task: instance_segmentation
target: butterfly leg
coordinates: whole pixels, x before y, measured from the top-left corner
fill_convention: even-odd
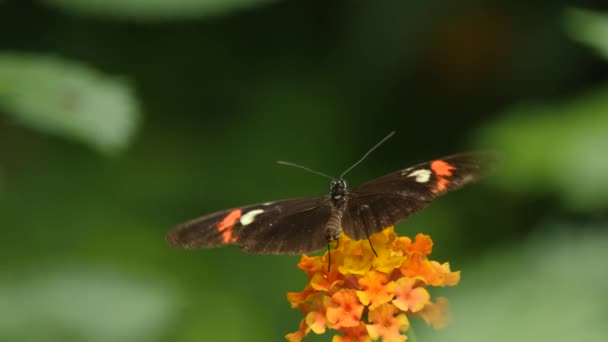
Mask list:
[[[331,264],[331,241],[328,241],[327,247],[328,261],[328,272],[332,271],[331,270],[330,266]],[[335,245],[334,249],[338,249],[339,239],[335,239],[337,240],[334,240],[336,244]]]
[[[327,246],[328,262],[328,274],[331,270],[331,258],[330,243],[328,242]]]
[[[374,248],[370,238],[368,234],[367,239],[368,241],[371,249],[375,256],[376,257],[378,257],[378,255]]]

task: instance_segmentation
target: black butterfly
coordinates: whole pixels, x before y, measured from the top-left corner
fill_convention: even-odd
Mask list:
[[[349,190],[343,175],[364,159],[369,153],[392,135],[392,133],[373,148],[339,178],[331,181],[330,194],[326,196],[283,200],[229,209],[198,218],[175,227],[166,236],[171,245],[182,248],[207,248],[235,244],[247,252],[266,254],[299,254],[321,249],[340,236],[343,230],[352,239],[361,240],[390,226],[420,210],[437,197],[448,191],[458,189],[477,180],[486,173],[493,156],[486,152],[473,152],[453,155],[437,159],[388,174]]]

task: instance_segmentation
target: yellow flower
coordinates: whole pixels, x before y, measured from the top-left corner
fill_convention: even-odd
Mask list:
[[[436,328],[445,327],[448,312],[447,299],[438,297],[433,303],[427,287],[434,286],[455,286],[460,280],[460,272],[451,272],[449,263],[441,263],[427,259],[432,252],[433,242],[428,235],[418,234],[413,241],[407,237],[397,237],[392,226],[370,237],[370,241],[364,240],[356,241],[343,234],[338,238],[337,247],[324,255],[311,257],[303,255],[298,266],[309,276],[309,282],[303,291],[288,293],[287,298],[293,308],[301,310],[304,315],[298,330],[285,336],[289,342],[298,342],[311,332],[321,334],[330,329],[342,333],[333,336],[332,342],[361,341],[406,341],[406,334],[409,327],[409,318],[421,318],[430,325]]]
[[[372,263],[375,257],[368,241],[362,240],[355,241],[350,239],[340,238],[338,244],[338,248],[333,251],[332,258],[338,262],[337,268],[339,272],[345,275],[348,274],[353,274],[362,275],[368,272],[372,266]],[[343,234],[341,237],[346,235]]]

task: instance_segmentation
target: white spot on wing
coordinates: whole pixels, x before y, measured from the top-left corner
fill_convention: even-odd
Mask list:
[[[241,225],[245,226],[252,223],[257,215],[258,215],[264,212],[264,210],[262,209],[258,209],[247,212],[246,214],[245,214],[241,216],[240,221]]]
[[[410,173],[407,177],[415,177],[416,182],[423,183],[425,183],[429,181],[432,172],[430,170],[426,169],[420,169]]]

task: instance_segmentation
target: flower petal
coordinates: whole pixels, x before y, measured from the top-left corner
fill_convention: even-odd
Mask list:
[[[346,275],[349,274],[354,274],[363,275],[371,269],[373,260],[374,260],[375,256],[368,241],[364,240],[356,241],[345,238],[344,242],[340,241],[339,243],[343,256],[341,262],[338,266],[339,272]]]
[[[304,303],[305,303],[307,298],[316,291],[309,285],[307,285],[303,291],[299,292],[288,292],[287,295],[287,300],[291,303],[291,307],[294,308],[301,308]]]
[[[305,319],[303,319],[300,324],[300,329],[292,333],[285,335],[285,338],[290,342],[299,342],[308,334],[310,330],[307,325],[305,321]]]
[[[317,291],[321,291],[330,292],[333,287],[338,284],[344,281],[344,276],[336,270],[331,270],[329,273],[325,271],[318,272],[313,275],[310,281],[310,285],[313,289]]]
[[[410,253],[408,258],[402,265],[400,269],[402,274],[407,277],[414,278],[419,277],[423,279],[428,283],[436,278],[436,271],[431,263],[424,254],[418,252]]]
[[[395,298],[392,302],[396,307],[403,311],[407,311],[416,312],[422,309],[427,304],[430,302],[430,293],[423,287],[414,287],[417,279],[411,278],[407,278],[403,277],[395,282]]]
[[[359,287],[362,289],[356,293],[361,303],[365,305],[369,305],[369,309],[373,309],[382,304],[387,303],[393,298],[395,283],[388,280],[388,276],[384,273],[372,270],[359,279]]]
[[[341,289],[332,295],[331,299],[332,305],[327,308],[327,320],[332,324],[334,329],[339,329],[342,327],[354,327],[359,325],[364,308],[364,306],[360,303],[355,290],[349,289]]]
[[[354,327],[339,329],[345,333],[344,335],[336,335],[332,337],[332,342],[370,342],[373,340],[369,336],[365,324],[361,322],[358,326]]]
[[[367,324],[367,329],[370,336],[374,341],[380,338],[385,342],[401,342],[406,341],[407,337],[402,332],[409,330],[409,321],[404,313],[399,313],[399,311],[394,305],[386,303],[369,312],[369,319],[372,324]]]
[[[429,303],[417,314],[425,320],[427,324],[431,325],[434,329],[442,329],[446,326],[449,319],[449,307],[448,300],[443,297],[438,297],[435,303]]]
[[[428,235],[420,233],[416,235],[415,240],[410,246],[409,249],[412,252],[418,252],[426,255],[430,255],[432,252],[433,242],[429,235]]]
[[[303,270],[308,274],[317,272],[323,268],[323,262],[322,257],[317,256],[311,257],[304,254],[301,258],[300,262],[298,263],[297,267]]]
[[[434,277],[427,282],[433,286],[454,286],[458,284],[460,280],[460,272],[451,272],[450,268],[450,264],[448,262],[441,264],[435,261],[430,262],[434,270]]]

